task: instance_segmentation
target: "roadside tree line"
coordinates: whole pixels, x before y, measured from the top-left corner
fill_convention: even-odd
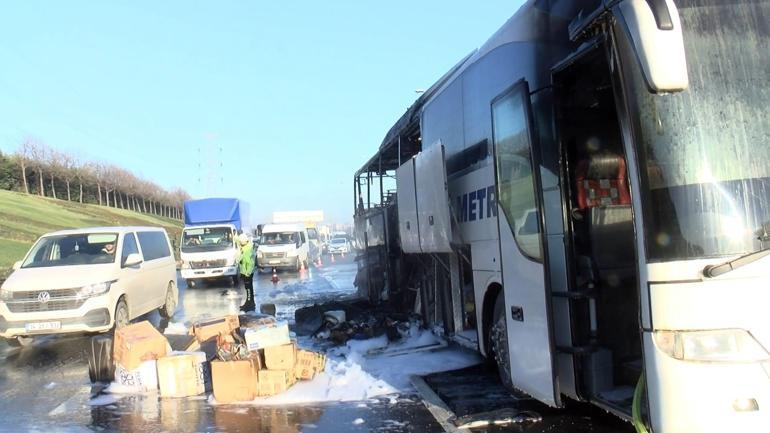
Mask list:
[[[5,155],[0,152],[0,189],[13,190],[45,197],[124,209],[181,220],[183,203],[190,198],[189,194],[180,188],[169,191],[150,181],[140,178],[129,171],[114,164],[95,161],[84,161],[68,153],[57,150],[33,139],[25,139],[12,155]]]

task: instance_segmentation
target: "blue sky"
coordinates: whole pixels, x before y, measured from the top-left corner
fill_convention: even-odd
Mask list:
[[[26,136],[33,136],[51,146],[90,159],[116,163],[167,188],[180,186],[194,196],[235,196],[250,202],[254,222],[268,220],[273,210],[323,209],[331,223],[352,221],[352,174],[374,153],[385,133],[416,97],[415,89],[425,89],[466,54],[483,43],[518,7],[522,1],[326,1],[264,2],[148,1],[114,2],[100,1],[28,1],[5,4],[0,23],[0,149],[10,153]]]

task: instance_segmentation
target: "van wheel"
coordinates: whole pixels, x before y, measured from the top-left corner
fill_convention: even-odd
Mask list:
[[[186,283],[188,287],[189,288],[193,288],[196,286],[197,282],[193,279],[188,279],[187,278]]]
[[[301,261],[299,257],[297,257],[296,262],[295,269],[296,267],[296,272],[300,272],[301,268]]]
[[[504,300],[504,295],[502,291],[498,295],[495,305],[492,326],[490,333],[491,348],[495,362],[497,366],[499,376],[504,386],[509,389],[513,389],[509,361],[509,352]]]
[[[121,297],[119,300],[115,309],[114,318],[114,325],[113,330],[116,330],[126,326],[130,323],[130,319],[128,307],[124,297]]]
[[[306,260],[304,260],[303,263],[306,270],[310,269],[309,268],[308,265],[308,261]]]
[[[164,305],[158,310],[163,318],[170,319],[172,318],[176,310],[178,303],[178,295],[173,283],[169,282]]]

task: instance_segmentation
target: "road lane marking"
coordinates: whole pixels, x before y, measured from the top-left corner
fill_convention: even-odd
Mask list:
[[[64,415],[76,411],[76,409],[80,409],[84,403],[84,399],[86,403],[90,397],[91,386],[83,386],[70,397],[48,413],[49,416],[55,416]]]

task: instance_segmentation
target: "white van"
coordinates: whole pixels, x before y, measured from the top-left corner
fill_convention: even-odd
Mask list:
[[[263,226],[257,253],[257,265],[260,271],[267,269],[279,268],[298,270],[304,265],[307,269],[309,252],[309,239],[305,225],[301,224],[267,224]]]
[[[44,235],[36,242],[23,260],[16,263],[13,272],[0,288],[0,336],[15,346],[26,344],[34,335],[85,332],[103,332],[126,325],[132,319],[156,309],[165,317],[171,318],[178,304],[178,291],[176,285],[176,265],[165,229],[152,227],[103,227],[59,231]]]

